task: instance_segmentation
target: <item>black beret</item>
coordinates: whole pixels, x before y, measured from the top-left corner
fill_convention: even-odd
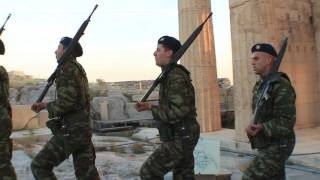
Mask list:
[[[82,47],[79,42],[77,42],[72,53],[73,56],[78,57],[82,56],[83,52]],[[61,39],[59,43],[63,45],[65,47],[66,47],[71,43],[72,39],[73,38],[68,37],[65,37],[61,38]]]
[[[269,54],[275,57],[277,57],[277,53],[273,46],[269,44],[265,43],[257,43],[259,44],[255,44],[251,49],[252,54],[254,52],[264,52]]]
[[[162,36],[160,39],[159,37],[158,44],[161,44],[172,50],[175,53],[181,46],[181,45],[180,41],[173,37],[167,36]]]
[[[0,38],[0,55],[4,55],[5,51],[5,47],[3,42]]]

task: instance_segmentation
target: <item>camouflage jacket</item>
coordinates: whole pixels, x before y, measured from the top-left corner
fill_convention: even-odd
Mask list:
[[[256,139],[256,148],[266,147],[269,144],[286,144],[295,142],[295,138],[294,127],[296,120],[296,114],[295,101],[296,95],[294,90],[287,75],[284,73],[279,72],[276,76],[272,81],[270,90],[268,92],[269,97],[264,104],[264,106],[258,111],[256,123],[260,123],[264,126],[261,132],[257,134]],[[263,85],[263,80],[259,80],[254,86],[253,91],[252,110],[254,111],[256,104],[258,98],[262,92]]]
[[[56,77],[56,100],[48,103],[47,109],[49,113],[50,118],[57,116],[61,116],[63,119],[69,133],[73,139],[78,139],[81,143],[81,137],[83,140],[91,138],[91,129],[89,117],[90,111],[90,99],[88,82],[85,71],[81,65],[74,59],[69,59],[58,71]]]
[[[3,66],[0,66],[0,141],[9,139],[12,130],[11,113],[11,108],[9,102],[9,79],[8,74],[6,70]]]
[[[189,71],[181,65],[176,65],[174,69],[170,71],[166,78],[160,83],[159,100],[159,106],[153,106],[151,109],[153,117],[157,120],[159,125],[158,127],[160,135],[161,140],[164,141],[172,140],[173,138],[181,136],[179,133],[179,128],[184,125],[187,129],[187,133],[190,134],[198,133],[199,124],[196,120],[195,94],[193,85],[192,85]]]

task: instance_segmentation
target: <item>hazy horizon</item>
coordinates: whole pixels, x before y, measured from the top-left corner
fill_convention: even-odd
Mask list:
[[[90,83],[94,83],[95,82],[99,79],[104,81],[108,83],[120,82],[133,81],[146,81],[155,80],[156,78],[156,77],[153,79],[145,79],[131,80],[127,80],[111,81],[106,81],[103,79],[98,77],[97,79],[89,80]],[[13,72],[18,73],[23,73],[23,75],[28,76],[32,76],[33,79],[37,79],[46,80],[48,79],[48,77],[44,78],[39,77],[35,77],[29,74],[26,74],[25,72],[17,70],[12,70],[7,72],[9,73]],[[228,78],[231,82],[231,79],[227,77],[218,77],[218,79],[221,78]],[[21,77],[21,74],[20,75]]]

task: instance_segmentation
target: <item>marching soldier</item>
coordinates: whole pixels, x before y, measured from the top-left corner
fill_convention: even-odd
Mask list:
[[[89,120],[90,108],[90,102],[88,82],[85,71],[81,65],[77,62],[76,58],[81,56],[83,53],[81,45],[77,43],[71,55],[58,71],[56,76],[56,86],[57,96],[55,101],[47,103],[43,102],[39,103],[35,103],[31,106],[33,111],[38,112],[46,108],[49,113],[49,118],[53,120],[47,121],[47,125],[52,131],[54,136],[49,141],[33,160],[31,166],[32,172],[36,180],[40,180],[44,179],[49,180],[55,180],[56,178],[52,171],[55,166],[57,166],[65,160],[72,154],[76,178],[83,180],[99,180],[100,178],[95,165],[95,160],[96,156],[92,141],[91,142],[92,132]],[[65,49],[71,43],[72,39],[68,37],[63,37],[60,41],[58,48],[55,52],[57,60],[59,60]]]
[[[0,66],[0,180],[4,179],[9,180],[16,180],[17,178],[15,172],[15,171],[11,163],[12,153],[12,141],[10,137],[12,130],[12,114],[11,107],[9,101],[9,79],[8,74],[6,70],[3,66]],[[0,55],[4,55],[5,51],[5,47],[1,39],[0,40]]]
[[[191,180],[195,179],[194,174],[194,159],[193,152],[198,140],[200,132],[200,127],[196,119],[195,96],[194,88],[191,82],[190,73],[183,65],[174,64],[174,67],[160,84],[159,101],[158,107],[147,102],[137,102],[136,107],[137,111],[151,110],[154,118],[158,123],[159,132],[162,143],[144,163],[140,171],[141,180],[161,180],[168,171],[173,170],[173,175],[175,180]],[[168,36],[163,36],[158,41],[157,49],[154,53],[156,64],[163,69],[170,64],[174,53],[181,47],[180,42],[175,38]]]
[[[254,148],[258,150],[257,156],[253,159],[244,173],[242,179],[245,180],[281,180],[285,179],[285,163],[293,151],[295,144],[295,138],[294,127],[296,119],[296,114],[295,101],[296,95],[288,76],[284,73],[278,72],[271,81],[271,87],[268,93],[268,97],[264,105],[257,115],[257,123],[248,125],[245,131],[250,138],[255,138]],[[272,66],[277,56],[275,49],[269,44],[262,43],[254,45],[251,50],[252,54],[251,63],[256,74],[260,76],[260,80],[255,85],[253,89],[252,109],[254,110],[259,96],[262,92],[265,83],[264,79],[271,73]]]

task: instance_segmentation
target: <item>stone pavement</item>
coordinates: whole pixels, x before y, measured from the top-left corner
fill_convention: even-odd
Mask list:
[[[154,149],[147,146],[145,148],[149,147],[147,152],[142,154],[122,153],[116,153],[103,150],[102,147],[110,145],[109,143],[123,143],[132,142],[132,140],[121,137],[114,137],[94,136],[94,140],[96,148],[100,149],[97,153],[97,166],[102,177],[106,179],[119,180],[129,180],[138,179],[138,174],[140,166],[153,150]],[[243,165],[248,163],[253,158],[245,153],[252,153],[249,144],[245,143],[238,143],[234,141],[234,130],[224,129],[216,132],[204,133],[201,136],[207,136],[221,140],[221,148],[220,165],[222,170],[226,170],[233,174],[232,175],[231,180],[240,180],[242,175],[240,169]],[[50,135],[50,131],[47,129],[38,129],[40,130],[14,132],[12,135],[16,142],[27,145],[24,147],[17,146],[21,150],[14,150],[13,160],[12,160],[20,179],[25,180],[33,180],[30,170],[30,162],[33,154],[35,154],[47,139],[41,139],[42,136]],[[286,167],[287,180],[298,180],[302,179],[307,180],[320,180],[320,165],[319,160],[320,158],[318,154],[312,154],[310,155],[297,155],[291,157]],[[301,130],[297,130],[297,144],[293,154],[300,154],[320,151],[320,146],[319,127]],[[60,180],[73,180],[74,178],[73,169],[71,160],[68,160],[55,170]],[[30,145],[30,140],[29,135],[36,136],[37,143],[33,143],[35,147],[30,150],[27,149]],[[164,180],[172,180],[172,175],[168,174]],[[121,175],[123,178],[115,178],[116,175]],[[21,140],[26,141],[24,144]]]
[[[286,170],[288,180],[297,180],[301,179],[312,180],[320,180],[320,137],[319,133],[320,131],[320,127],[314,127],[316,128],[311,128],[296,130],[297,142],[292,156],[289,158],[288,163]],[[235,131],[230,129],[224,129],[215,132],[203,133],[202,136],[207,136],[211,138],[215,138],[220,140],[221,148],[221,168],[226,169],[232,172],[232,180],[241,179],[242,174],[239,168],[250,161],[251,157],[243,154],[249,153],[247,154],[253,153],[251,149],[249,144],[245,142],[235,142]],[[234,152],[240,152],[238,153],[232,153]]]

